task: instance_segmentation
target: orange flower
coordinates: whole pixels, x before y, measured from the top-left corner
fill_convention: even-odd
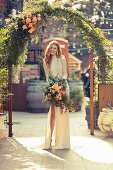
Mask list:
[[[22,29],[23,27],[23,30],[27,29],[27,26],[25,25],[23,25]]]
[[[61,89],[59,90],[58,91],[59,94],[64,94],[65,92],[65,91]]]
[[[35,31],[35,28],[34,27],[30,27],[32,28],[28,31],[30,34],[34,31]]]
[[[28,25],[31,21],[31,19],[29,18],[28,19],[27,17],[26,22]]]
[[[56,91],[59,93],[61,93],[61,90]]]
[[[56,96],[55,100],[59,100],[58,96],[57,98]]]
[[[32,23],[29,23],[29,27],[32,27]]]
[[[35,31],[35,29],[36,28],[32,27],[32,30]]]
[[[61,99],[62,101],[62,95],[60,94],[58,96],[60,101]]]
[[[31,24],[35,26],[36,24],[36,22],[34,22]]]
[[[39,13],[37,16],[37,20],[40,21],[41,19],[41,15]]]
[[[55,100],[62,100],[62,96],[63,95],[59,94],[55,97]]]
[[[62,97],[60,95],[59,100],[62,100]]]
[[[62,90],[63,89],[63,85],[61,85]]]
[[[61,94],[64,94],[66,92],[62,90],[61,89]]]
[[[37,18],[35,17],[34,16],[32,20],[35,24],[37,22]]]
[[[32,29],[32,27],[28,32],[31,34],[33,32]]]
[[[28,12],[27,16],[28,18],[32,17],[32,16],[31,12]]]

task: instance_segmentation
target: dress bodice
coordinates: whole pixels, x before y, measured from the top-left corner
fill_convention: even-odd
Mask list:
[[[44,68],[46,76],[47,81],[48,81],[48,77],[50,77],[48,76],[57,77],[61,79],[67,79],[67,67],[66,60],[64,56],[62,56],[59,58],[55,56],[52,56],[52,59],[51,63],[50,68],[47,68],[45,61],[44,64]]]

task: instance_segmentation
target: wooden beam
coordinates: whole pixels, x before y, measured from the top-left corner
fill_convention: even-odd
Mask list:
[[[93,55],[91,55],[90,58],[90,134],[93,135],[94,135],[94,113],[93,100]]]
[[[12,70],[10,66],[9,68],[9,96],[8,105],[9,119],[8,126],[9,124],[9,137],[12,137],[13,133],[12,132]]]

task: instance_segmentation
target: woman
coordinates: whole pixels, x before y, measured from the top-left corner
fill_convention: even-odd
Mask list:
[[[60,107],[56,107],[52,105],[51,104],[50,109],[48,115],[48,119],[46,133],[44,148],[45,149],[49,149],[51,148],[53,143],[55,143],[55,149],[69,149],[70,147],[70,143],[69,124],[69,114],[68,109],[65,113],[61,114],[61,112]],[[61,78],[59,79],[67,79],[67,66],[65,57],[61,55],[61,49],[59,43],[56,41],[51,41],[47,47],[45,53],[44,60],[43,64],[45,72],[47,83],[48,81],[49,76]],[[66,91],[68,95],[69,93],[69,88],[67,83],[67,89]],[[53,140],[54,138],[55,140],[55,141]]]

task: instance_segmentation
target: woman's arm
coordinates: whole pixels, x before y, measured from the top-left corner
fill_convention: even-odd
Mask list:
[[[66,61],[65,56],[62,56],[62,77],[63,79],[67,79],[67,65]]]
[[[46,64],[44,60],[43,63],[43,67],[45,72],[46,78],[47,83],[48,82],[49,76],[49,69],[48,69]]]

